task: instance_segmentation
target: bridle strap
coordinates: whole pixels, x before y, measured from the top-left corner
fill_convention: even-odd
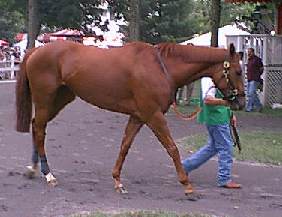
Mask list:
[[[235,87],[232,81],[232,80],[229,79],[228,74],[229,76],[230,63],[228,61],[224,61],[224,67],[223,74],[220,79],[218,83],[222,81],[221,80],[225,78],[227,83],[228,89],[230,89],[229,92],[227,96],[223,97],[224,100],[233,101],[239,96],[240,97],[245,97],[245,93],[238,93],[238,91]]]

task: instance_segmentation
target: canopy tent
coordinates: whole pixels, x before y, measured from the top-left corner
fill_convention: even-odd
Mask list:
[[[84,33],[78,30],[70,29],[65,29],[52,33],[46,33],[39,35],[37,39],[41,42],[47,43],[48,42],[59,40],[65,40],[69,39],[76,40],[82,39],[84,37]]]
[[[10,43],[4,40],[0,40],[0,46],[8,46],[9,44]]]
[[[227,25],[218,29],[218,46],[221,47],[227,47],[227,41],[226,36],[229,35],[250,35],[250,33],[242,30],[236,27],[236,25]],[[195,37],[189,40],[183,42],[180,44],[185,44],[183,45],[190,44],[204,46],[210,46],[211,44],[211,32],[209,32]]]
[[[17,42],[27,39],[28,35],[27,33],[18,33],[15,37],[15,39]]]
[[[112,29],[109,31],[104,32],[100,31],[97,31],[96,34],[89,34],[85,35],[82,31],[70,29],[64,29],[58,32],[43,34],[39,36],[38,35],[38,40],[45,43],[58,40],[69,40],[78,41],[86,45],[92,45],[104,48],[122,46],[123,42],[122,43],[123,34],[118,32],[114,29]]]
[[[22,58],[24,56],[27,45],[27,41],[29,40],[25,39],[17,43],[13,44],[13,47],[19,47],[20,51],[20,57]],[[42,43],[37,40],[35,42],[35,47],[43,46],[45,44],[43,43]]]

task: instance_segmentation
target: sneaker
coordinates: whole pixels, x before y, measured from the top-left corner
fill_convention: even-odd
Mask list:
[[[239,184],[233,181],[229,181],[229,182],[222,186],[221,187],[229,189],[237,189],[241,188],[241,184]]]

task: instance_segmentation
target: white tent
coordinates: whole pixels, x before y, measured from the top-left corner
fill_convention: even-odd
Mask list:
[[[14,44],[13,47],[18,47],[20,48],[21,58],[24,56],[27,45],[27,39],[25,39],[19,42]],[[36,40],[35,43],[35,47],[43,46],[44,44]]]
[[[227,47],[227,41],[226,36],[229,35],[247,35],[251,34],[247,32],[240,29],[235,26],[237,25],[226,25],[226,26],[219,28],[218,35],[218,46],[221,47]],[[209,32],[195,37],[189,40],[182,42],[181,44],[185,45],[189,43],[191,43],[195,45],[208,46],[210,46],[211,42],[211,32]]]

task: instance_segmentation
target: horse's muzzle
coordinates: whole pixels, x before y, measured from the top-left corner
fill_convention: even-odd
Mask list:
[[[244,96],[240,97],[242,96],[238,97],[237,96],[234,100],[230,101],[230,108],[233,110],[243,110],[245,107],[245,98]]]

